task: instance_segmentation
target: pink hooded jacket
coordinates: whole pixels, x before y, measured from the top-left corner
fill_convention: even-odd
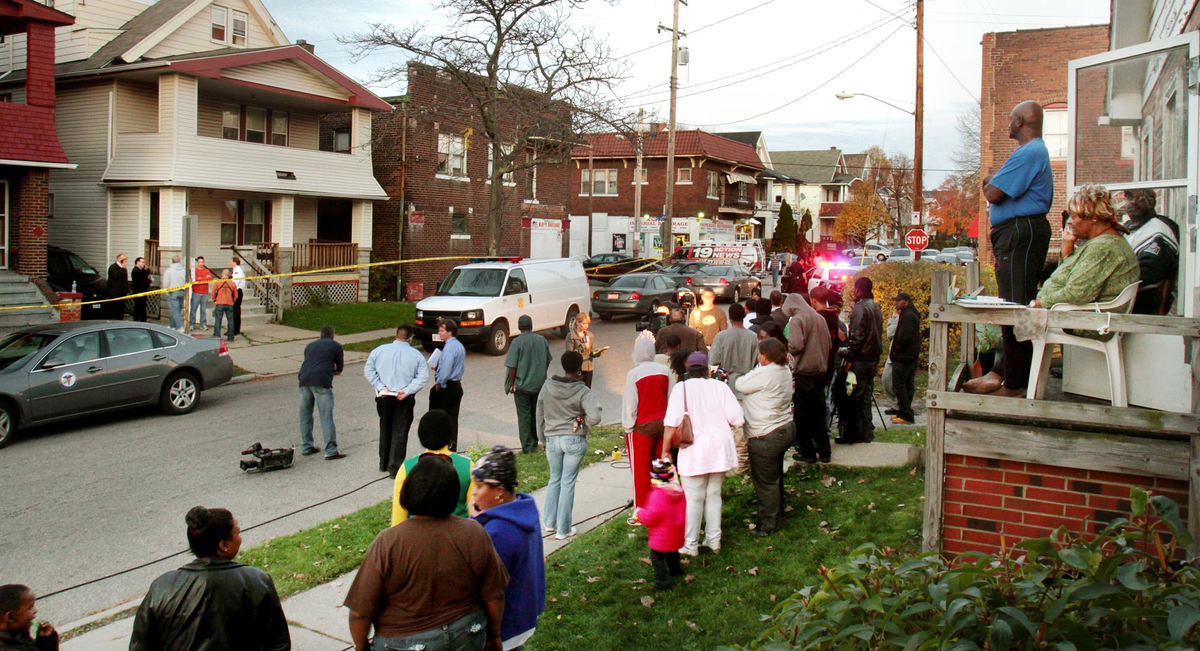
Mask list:
[[[678,487],[657,485],[652,488],[645,507],[637,509],[637,516],[640,522],[646,526],[648,533],[649,549],[666,552],[677,551],[683,546],[686,513],[684,492]]]

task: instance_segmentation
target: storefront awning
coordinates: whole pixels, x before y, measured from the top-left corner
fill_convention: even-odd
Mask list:
[[[726,174],[729,183],[745,183],[753,185],[758,184],[754,177],[746,174],[735,172],[730,172]]]

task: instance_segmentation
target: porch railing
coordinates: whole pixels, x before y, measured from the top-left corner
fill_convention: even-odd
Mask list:
[[[276,264],[277,243],[253,243],[251,244],[231,247],[233,251],[237,253],[246,267],[246,275],[251,277],[269,275],[275,272]],[[281,286],[275,279],[267,279],[247,278],[248,289],[262,302],[268,313],[276,314],[280,302]]]
[[[969,371],[975,352],[973,324],[1013,325],[1024,319],[1025,308],[1003,309],[970,309],[947,301],[950,271],[934,271],[931,286],[927,436],[924,549],[940,550],[943,540],[946,455],[951,454],[1040,463],[1181,480],[1188,483],[1188,524],[1194,539],[1189,552],[1200,555],[1200,402],[1200,390],[1194,390],[1191,413],[1047,400],[1032,400],[953,392],[956,377]],[[1105,326],[1112,333],[1139,333],[1183,337],[1194,385],[1200,388],[1200,319],[1171,316],[1155,316],[1077,311],[1048,311],[1048,327],[1094,331]],[[951,325],[961,324],[961,360],[951,369]],[[968,289],[978,285],[978,265],[968,265]],[[1062,430],[1084,438],[1079,441],[1063,441]],[[1146,456],[1146,449],[1155,450],[1164,445],[1163,454]]]
[[[304,271],[349,266],[357,264],[358,247],[357,243],[331,242],[315,242],[311,241],[307,243],[295,243],[293,250],[293,270],[298,271]]]

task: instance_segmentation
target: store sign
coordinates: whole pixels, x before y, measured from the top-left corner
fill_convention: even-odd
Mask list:
[[[530,221],[530,225],[531,231],[538,232],[556,232],[562,229],[561,220],[538,218],[532,218]]]
[[[735,230],[733,222],[718,220],[700,221],[700,233],[731,233]]]

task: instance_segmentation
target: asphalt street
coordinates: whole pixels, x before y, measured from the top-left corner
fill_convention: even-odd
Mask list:
[[[349,365],[334,385],[339,448],[349,457],[335,462],[297,454],[294,468],[260,475],[239,470],[240,451],[258,440],[266,447],[298,446],[296,381],[294,375],[224,386],[205,392],[194,413],[172,418],[149,410],[123,412],[24,431],[0,456],[0,582],[26,583],[42,596],[187,549],[183,515],[195,504],[230,508],[244,529],[368,484],[363,490],[244,533],[244,546],[250,547],[277,536],[294,532],[388,498],[392,488],[378,471],[378,431],[373,396],[358,364]],[[468,351],[460,425],[460,446],[519,445],[512,399],[503,393],[504,359]],[[39,597],[40,617],[61,625],[110,607],[140,598],[154,577],[191,559],[185,553],[131,572],[46,598]],[[597,363],[593,386],[603,405],[605,424],[619,421],[620,398],[635,335],[634,321],[626,317],[610,323],[592,322],[598,346],[612,346]],[[556,335],[548,335],[556,372],[565,341]],[[416,418],[427,410],[428,392],[417,395]],[[410,436],[409,453],[418,452],[415,422]]]

